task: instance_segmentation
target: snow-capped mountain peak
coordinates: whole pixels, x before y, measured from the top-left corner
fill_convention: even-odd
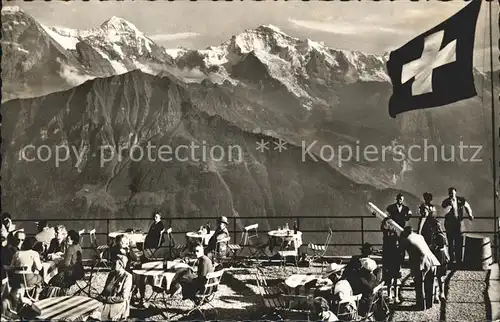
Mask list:
[[[13,14],[21,12],[25,12],[17,6],[4,6],[3,8],[2,6],[1,13],[4,14]]]

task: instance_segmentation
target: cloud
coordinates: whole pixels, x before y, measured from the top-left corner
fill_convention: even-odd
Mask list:
[[[193,32],[180,32],[182,33],[166,34],[158,34],[150,36],[148,37],[152,40],[157,41],[169,41],[183,39],[196,37],[201,35],[200,34]]]
[[[75,67],[67,65],[59,59],[55,60],[60,63],[60,69],[58,72],[61,77],[65,80],[72,86],[77,86],[91,79],[94,79],[95,77],[88,75],[83,74],[78,71]]]
[[[309,20],[300,20],[289,18],[288,21],[294,25],[301,27],[318,31],[346,35],[358,35],[361,33],[380,33],[378,32],[397,34],[402,32],[398,29],[388,27],[384,27],[373,25],[363,25],[362,23],[338,22],[325,22]]]

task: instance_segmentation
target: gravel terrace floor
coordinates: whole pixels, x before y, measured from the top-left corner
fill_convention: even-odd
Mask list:
[[[409,286],[411,280],[408,269],[403,269],[403,285],[402,292],[403,302],[398,306],[391,305],[390,321],[482,321],[487,320],[485,300],[486,283],[487,273],[482,271],[449,271],[445,287],[447,296],[445,303],[435,304],[432,308],[425,311],[415,311],[413,307],[415,303],[415,295],[413,287]],[[212,304],[217,308],[217,312],[213,308],[206,310],[206,320],[258,320],[264,315],[256,284],[254,273],[255,269],[249,268],[230,268],[225,271],[218,293]],[[187,312],[194,307],[190,300],[182,300],[180,293],[167,300],[166,308],[161,296],[147,309],[139,309],[133,306],[132,307],[130,320],[199,320],[203,318],[197,313],[186,316]],[[306,268],[269,266],[262,268],[268,283],[272,284],[281,282],[289,276],[298,273],[310,273],[319,272],[320,268],[316,267]],[[94,276],[92,285],[100,292],[103,286],[107,273],[101,272]],[[308,318],[305,314],[296,313],[286,317],[291,320],[303,320]],[[146,297],[152,294],[149,285],[146,289]],[[77,289],[72,288],[70,294]]]

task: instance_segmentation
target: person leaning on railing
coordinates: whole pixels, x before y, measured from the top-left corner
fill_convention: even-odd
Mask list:
[[[449,197],[442,201],[442,207],[447,213],[445,216],[445,222],[444,224],[448,241],[451,260],[452,263],[456,262],[459,265],[462,261],[463,239],[462,234],[465,228],[463,221],[465,212],[469,219],[473,220],[474,218],[472,210],[467,200],[463,197],[457,196],[457,191],[454,187],[450,187],[448,190]]]

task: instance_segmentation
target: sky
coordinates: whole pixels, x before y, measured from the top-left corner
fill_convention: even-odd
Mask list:
[[[333,2],[265,1],[260,2],[248,1],[223,2],[203,1],[192,2],[180,0],[173,2],[163,0],[151,1],[130,0],[101,2],[93,0],[87,2],[77,1],[25,2],[19,1],[8,1],[8,5],[17,5],[45,25],[83,29],[96,27],[112,16],[120,17],[130,22],[156,42],[168,48],[183,47],[197,49],[218,45],[246,29],[252,29],[264,24],[273,24],[291,36],[322,42],[329,47],[373,53],[383,53],[401,46],[419,34],[430,29],[463,8],[467,3],[463,1],[421,1],[415,2],[404,0],[374,2],[369,0],[347,2],[331,1]],[[476,32],[475,66],[481,69],[483,65],[489,68],[489,52],[484,50],[489,47],[489,37],[487,25],[488,15],[488,2],[483,2]],[[496,67],[500,67],[498,60],[498,4],[495,0],[493,4],[494,62]]]

